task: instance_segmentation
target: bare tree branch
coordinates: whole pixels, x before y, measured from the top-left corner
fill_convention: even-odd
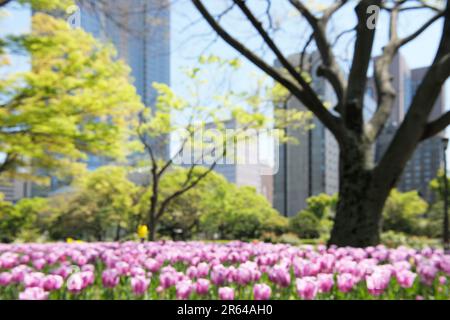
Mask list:
[[[4,6],[11,2],[13,0],[0,0],[0,7]]]
[[[374,141],[380,133],[383,128],[386,121],[390,115],[396,95],[396,93],[392,83],[392,76],[389,70],[391,64],[400,47],[406,44],[416,38],[435,22],[439,19],[443,17],[444,13],[442,11],[431,18],[413,33],[405,38],[399,38],[397,30],[398,26],[398,20],[401,7],[402,6],[398,5],[391,10],[390,19],[390,40],[383,50],[383,54],[375,63],[375,68],[374,72],[378,103],[378,108],[372,118],[366,126],[366,133],[367,137],[370,141]]]
[[[436,14],[413,33],[410,35],[400,40],[398,45],[401,47],[402,46],[403,46],[412,40],[413,40],[421,34],[431,26],[436,21],[444,16],[444,12],[439,12],[441,13]]]
[[[368,28],[367,23],[370,16],[368,8],[372,6],[381,6],[381,0],[361,0],[355,9],[358,19],[358,23],[356,27],[356,33],[357,37],[355,42],[353,60],[350,70],[345,106],[343,113],[344,120],[348,128],[358,133],[363,132],[363,107],[364,97],[367,79],[367,72],[372,56],[371,56],[376,28]]]
[[[342,102],[344,95],[344,89],[346,85],[345,79],[336,61],[336,59],[326,35],[326,28],[328,21],[334,13],[344,5],[347,1],[345,0],[339,1],[326,10],[322,18],[316,18],[300,0],[289,0],[292,5],[304,16],[313,30],[313,36],[322,59],[322,65],[318,70],[320,76],[324,76],[330,82],[334,89],[339,102]]]
[[[427,71],[412,100],[412,101],[404,120],[397,131],[393,139],[381,160],[375,170],[374,174],[384,177],[395,176],[404,166],[409,159],[416,146],[427,134],[427,130],[437,130],[447,123],[448,115],[444,115],[441,119],[431,122],[432,126],[430,128],[427,120],[436,100],[441,92],[441,88],[450,75],[450,2],[447,1],[444,17],[445,19],[439,46],[433,62]],[[395,183],[395,181],[384,181],[384,183]]]
[[[448,111],[438,118],[428,123],[425,128],[424,132],[421,138],[421,140],[425,140],[435,135],[444,130],[449,124],[450,126],[450,111]]]
[[[218,24],[203,4],[201,0],[192,0],[193,4],[208,23],[219,35],[227,43],[266,73],[285,87],[294,94],[296,98],[314,113],[335,136],[339,140],[343,134],[342,132],[343,128],[340,122],[340,119],[329,112],[314,92],[308,91],[309,86],[302,88],[286,77],[275,68],[268,64],[232,36]]]

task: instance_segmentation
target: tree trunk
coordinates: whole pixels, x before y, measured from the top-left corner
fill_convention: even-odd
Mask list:
[[[118,223],[116,227],[115,241],[119,241],[120,240],[120,236],[121,230],[120,223]]]
[[[342,246],[364,247],[378,244],[380,240],[380,236],[382,217],[382,211],[391,187],[385,184],[380,184],[378,180],[373,174],[373,165],[371,159],[371,147],[359,141],[355,143],[347,143],[340,146],[340,174],[339,197],[334,224],[329,243]]]
[[[152,177],[152,194],[150,198],[149,219],[148,227],[149,229],[149,240],[151,241],[155,241],[156,239],[156,219],[159,194],[159,177],[157,173],[157,168],[154,164],[151,171]]]
[[[151,241],[155,241],[156,239],[156,235],[155,216],[156,212],[152,212],[154,213],[150,213],[149,228],[149,240]]]

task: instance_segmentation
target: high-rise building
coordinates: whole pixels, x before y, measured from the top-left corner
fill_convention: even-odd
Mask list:
[[[378,162],[388,147],[404,117],[407,112],[415,92],[426,73],[427,68],[410,69],[401,54],[398,54],[393,61],[390,70],[393,77],[393,82],[394,88],[397,94],[391,115],[377,141],[375,157]],[[419,144],[412,157],[408,162],[398,183],[397,188],[402,191],[418,190],[419,194],[425,199],[430,202],[435,201],[435,196],[431,191],[429,187],[429,182],[437,175],[438,171],[442,166],[443,153],[442,142],[443,132],[434,137],[430,138]],[[442,115],[445,110],[445,99],[444,90],[443,88],[430,114],[429,121],[433,120]],[[368,81],[373,88],[373,80]]]
[[[134,85],[144,104],[150,108],[155,103],[156,93],[152,86],[153,82],[170,84],[170,0],[125,0],[107,1],[77,0],[80,11],[80,19],[81,27],[102,41],[113,43],[118,53],[118,57],[124,60],[130,67]],[[169,138],[153,143],[156,156],[167,159],[169,152]],[[88,167],[94,169],[108,161],[100,157],[90,156],[88,162]]]
[[[288,128],[286,134],[296,139],[298,143],[284,144],[280,145],[276,151],[279,155],[279,168],[274,177],[274,207],[282,214],[286,216],[293,216],[306,207],[306,198],[321,193],[335,194],[338,190],[339,178],[339,150],[337,142],[331,133],[315,116],[313,120],[314,129],[307,131],[300,129]],[[336,100],[332,87],[322,78],[315,76],[316,72],[314,70],[316,66],[312,63],[311,74],[313,78],[312,87],[326,101],[332,105]],[[287,109],[307,110],[297,99],[293,98],[287,102]],[[288,57],[292,61],[298,61],[298,55]],[[312,54],[307,60],[314,61],[316,54]],[[275,66],[280,67],[279,62],[275,61]]]
[[[32,184],[30,181],[22,180],[15,178],[5,181],[4,180],[0,181],[0,194],[3,194],[3,200],[11,202],[15,202],[23,198],[30,197],[32,189],[31,190]]]

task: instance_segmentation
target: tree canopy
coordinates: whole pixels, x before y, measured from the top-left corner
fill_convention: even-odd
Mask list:
[[[11,62],[9,55],[23,55],[29,58],[30,64],[29,70],[24,72],[9,73],[0,80],[0,150],[5,156],[0,165],[0,173],[16,174],[25,173],[31,176],[41,169],[67,169],[70,165],[86,159],[91,154],[120,159],[127,154],[130,144],[126,143],[130,133],[130,125],[137,119],[136,114],[141,110],[142,105],[129,76],[130,69],[121,61],[117,59],[115,51],[110,45],[100,43],[91,35],[80,29],[72,29],[63,21],[42,13],[35,13],[32,19],[32,33],[2,39],[4,43],[0,67],[7,67]]]

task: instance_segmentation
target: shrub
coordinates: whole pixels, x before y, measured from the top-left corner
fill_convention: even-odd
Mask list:
[[[418,195],[417,191],[411,191],[403,193],[393,189],[385,205],[383,212],[383,230],[386,231],[393,230],[391,231],[401,232],[409,234],[417,234],[419,227],[420,229],[419,222],[421,217],[426,211],[428,206],[426,202]]]
[[[306,210],[303,210],[295,216],[291,218],[289,222],[290,226],[290,230],[301,238],[308,239],[315,239],[320,237],[320,222],[318,218],[312,213]]]
[[[413,236],[408,235],[404,233],[392,231],[388,231],[381,234],[381,242],[388,247],[393,248],[400,246],[406,246],[414,248],[433,247],[438,247],[440,244],[439,240],[425,237]]]

